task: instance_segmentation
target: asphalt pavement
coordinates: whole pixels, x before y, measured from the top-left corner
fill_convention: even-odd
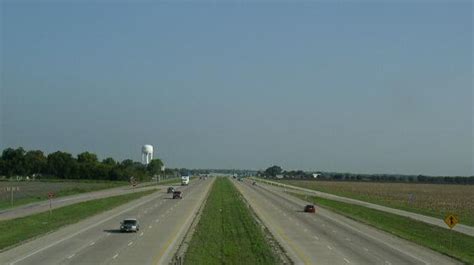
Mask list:
[[[274,190],[266,184],[251,185],[251,181],[233,181],[257,215],[284,249],[292,260],[297,264],[329,264],[333,265],[364,264],[381,264],[385,265],[408,264],[460,264],[459,262],[441,254],[408,241],[399,238],[371,227],[318,207],[315,214],[303,212],[303,207],[308,203],[278,190]]]
[[[183,191],[183,199],[171,199],[171,194],[167,194],[166,191],[160,191],[72,225],[67,226],[56,231],[6,251],[0,254],[0,264],[32,265],[73,264],[167,264],[171,259],[200,206],[209,190],[214,179],[210,178],[206,180],[197,180],[190,182],[189,186],[177,186],[177,189]],[[118,230],[121,221],[126,218],[137,218],[140,223],[140,230],[136,233],[122,233]]]

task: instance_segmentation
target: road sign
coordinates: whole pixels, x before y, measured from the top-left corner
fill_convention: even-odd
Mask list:
[[[50,199],[54,197],[54,193],[52,192],[48,192],[48,198],[50,198]]]
[[[446,216],[444,220],[447,225],[452,229],[459,221],[457,217],[458,216],[452,215],[454,214],[450,214]]]

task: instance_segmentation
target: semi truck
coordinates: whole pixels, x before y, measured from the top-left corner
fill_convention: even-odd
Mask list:
[[[181,176],[181,185],[184,186],[189,184],[190,177],[188,176],[190,175],[185,175],[187,176]]]

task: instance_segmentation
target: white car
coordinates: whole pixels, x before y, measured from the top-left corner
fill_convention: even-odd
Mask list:
[[[121,232],[135,232],[139,231],[140,226],[138,220],[134,218],[128,218],[121,222],[120,229]]]

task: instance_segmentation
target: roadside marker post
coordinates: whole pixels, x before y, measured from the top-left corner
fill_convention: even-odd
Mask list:
[[[10,192],[10,196],[11,195],[10,197],[11,205],[13,208],[14,198],[14,191],[18,191],[21,189],[17,186],[15,187],[7,187],[5,188],[6,192]]]
[[[49,192],[48,195],[49,201],[49,205],[50,217],[52,214],[52,198],[54,197],[54,193],[53,192]]]
[[[452,214],[448,214],[445,218],[444,220],[446,224],[447,224],[450,229],[450,249],[452,249],[452,230],[457,223],[459,223],[459,219],[456,215]]]

